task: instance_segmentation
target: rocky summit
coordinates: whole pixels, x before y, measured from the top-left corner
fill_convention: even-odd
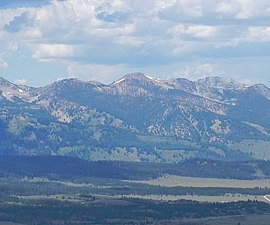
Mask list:
[[[92,160],[148,161],[157,162],[178,162],[191,157],[225,160],[270,159],[270,89],[261,83],[249,86],[231,79],[216,77],[209,77],[195,81],[191,81],[183,78],[171,79],[161,79],[145,75],[141,73],[132,73],[125,76],[109,85],[96,82],[85,82],[75,79],[65,79],[40,88],[16,85],[0,77],[0,155],[67,155]]]

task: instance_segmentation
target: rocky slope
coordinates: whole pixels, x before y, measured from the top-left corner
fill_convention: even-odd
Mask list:
[[[270,92],[269,88],[261,84],[250,86],[245,85],[231,79],[216,77],[210,77],[193,82],[182,78],[166,80],[154,78],[141,73],[125,74],[125,76],[109,85],[105,85],[97,82],[83,82],[76,79],[70,79],[62,80],[41,88],[36,88],[15,85],[2,78],[0,80],[0,118],[1,154],[48,155],[71,155],[94,160],[160,161],[171,162],[177,162],[185,158],[195,157],[230,160],[235,160],[253,158],[270,159],[270,151],[268,147],[270,142]]]

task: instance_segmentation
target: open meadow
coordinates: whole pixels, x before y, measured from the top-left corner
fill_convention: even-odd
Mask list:
[[[159,177],[155,179],[146,180],[142,181],[135,181],[137,182],[152,185],[167,187],[175,187],[179,186],[186,187],[216,187],[237,188],[253,188],[257,187],[262,188],[270,188],[270,179],[258,179],[250,180],[228,179],[211,178],[189,177],[177,176],[169,175],[164,175],[166,176]]]

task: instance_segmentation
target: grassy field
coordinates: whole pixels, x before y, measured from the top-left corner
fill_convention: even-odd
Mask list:
[[[24,224],[15,223],[6,221],[2,221],[1,223],[0,221],[0,225],[22,225]]]
[[[215,202],[222,203],[227,202],[248,201],[256,201],[254,200],[265,202],[269,202],[263,197],[265,196],[246,195],[240,194],[227,194],[222,196],[218,196],[198,195],[156,195],[152,194],[154,195],[123,195],[118,197],[133,198],[135,198],[151,200],[164,201],[169,201],[188,200],[202,202]]]
[[[204,178],[191,177],[169,176],[164,176],[159,178],[150,180],[140,181],[131,181],[134,182],[139,183],[161,187],[165,187],[169,188],[174,187],[185,187],[208,188],[258,188],[269,189],[270,187],[270,179],[250,180],[242,180],[226,179]],[[194,194],[190,195],[158,195],[154,194],[150,195],[127,195],[124,197],[131,198],[138,198],[156,200],[174,201],[183,199],[188,200],[203,202],[232,202],[254,200],[270,203],[270,198],[268,199],[269,196],[260,195],[238,194],[227,193],[223,195],[208,195],[207,193],[198,195]],[[270,189],[269,193],[270,195]]]
[[[199,221],[204,225],[246,225],[269,225],[270,223],[270,215],[255,215],[251,216],[243,216],[225,217],[205,219]],[[190,222],[192,221],[188,221],[186,222]],[[194,221],[195,223],[195,220]]]
[[[65,181],[51,181],[47,179],[33,178],[35,179],[24,179],[21,181],[31,184],[31,183],[46,186],[48,190],[53,188],[55,185],[64,187],[62,190],[67,189],[67,191],[61,193],[61,188],[57,194],[51,194],[21,195],[17,195],[20,199],[37,200],[53,200],[73,202],[85,202],[86,200],[76,193],[90,194],[96,198],[112,199],[129,198],[136,198],[141,199],[169,201],[188,200],[202,202],[217,202],[221,203],[226,202],[249,201],[260,201],[270,203],[270,201],[267,197],[270,192],[269,188],[270,184],[269,180],[241,180],[223,179],[203,178],[168,176],[156,179],[143,181],[118,181],[92,180],[92,183],[76,183]],[[262,193],[257,187],[260,186],[264,188]],[[245,192],[248,187],[251,190]],[[254,187],[257,191],[252,192]],[[225,190],[219,190],[225,187]]]
[[[227,179],[206,178],[192,177],[186,177],[176,176],[168,175],[170,176],[165,176],[154,179],[142,181],[137,181],[135,182],[142,183],[152,185],[167,187],[175,187],[179,186],[186,187],[219,187],[240,188],[253,188],[257,187],[266,188],[270,188],[270,179],[245,180]]]
[[[270,202],[263,196],[268,194],[268,189],[263,189],[263,195],[260,189],[248,190],[241,189],[237,190],[231,189],[220,190],[219,188],[210,188],[167,187],[120,180],[98,179],[90,179],[83,182],[78,182],[70,180],[52,180],[45,178],[24,178],[22,179],[10,178],[0,180],[0,225],[21,225],[25,224],[48,225],[56,224],[77,225],[93,224],[124,225],[130,224],[137,225],[144,225],[148,224],[159,225],[238,225],[240,221],[241,225],[265,225],[267,220],[266,213],[270,212]],[[200,183],[207,183],[209,179],[201,179]],[[185,178],[187,182],[195,178]],[[218,183],[220,179],[211,179]],[[265,215],[261,217],[257,217],[257,215]],[[236,217],[231,215],[242,215]]]
[[[269,225],[270,209],[270,179],[259,179],[253,175],[259,169],[265,178],[268,174],[269,165],[263,162],[248,162],[230,163],[206,161],[188,161],[183,164],[161,164],[105,162],[93,163],[89,166],[87,162],[68,159],[49,158],[45,160],[41,159],[34,162],[27,157],[22,160],[11,158],[9,164],[5,164],[6,159],[2,159],[1,164],[3,169],[0,181],[0,225],[20,225],[24,224],[49,225],[57,224],[76,225],[94,224],[125,225],[129,224],[138,225],[233,225]],[[107,172],[114,174],[118,172],[120,176],[112,178]],[[209,178],[200,178],[196,175],[202,175]],[[231,178],[236,179],[220,179],[220,177]],[[46,168],[38,167],[41,163]],[[63,166],[55,168],[58,164]],[[106,176],[99,175],[104,172]],[[147,170],[148,175],[144,176]],[[83,173],[89,171],[93,173]]]
[[[255,159],[270,160],[270,141],[254,140],[243,140],[243,141],[239,143],[231,144],[229,147],[234,150],[239,150],[243,152],[247,153],[253,156]]]
[[[184,146],[195,147],[199,147],[199,145],[193,142],[188,141],[179,139],[175,137],[171,137],[153,136],[140,136],[138,135],[137,137],[139,141],[140,141],[146,144],[151,145],[165,147],[165,149],[167,145],[169,147],[173,146],[177,147],[178,146]]]

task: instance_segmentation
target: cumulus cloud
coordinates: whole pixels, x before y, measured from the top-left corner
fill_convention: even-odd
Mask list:
[[[189,78],[195,80],[199,78],[208,77],[206,76],[211,76],[215,75],[216,76],[220,76],[224,75],[224,72],[218,65],[209,63],[204,63],[200,64],[199,63],[195,64],[192,64],[186,65],[182,68],[177,71],[180,76],[183,77]]]
[[[134,72],[134,70],[130,70],[126,65],[111,65],[91,64],[81,64],[75,63],[68,66],[68,71],[69,77],[77,77],[81,79],[89,81],[89,80],[93,80],[108,84],[119,78],[119,76],[121,76],[129,72]]]
[[[16,7],[0,10],[0,50],[5,53],[0,56],[0,64],[2,68],[7,67],[7,62],[8,55],[13,54],[20,48],[27,48],[32,55],[32,59],[42,62],[60,62],[66,66],[67,73],[75,74],[85,74],[81,77],[95,78],[89,75],[89,71],[96,71],[96,79],[104,81],[111,80],[100,74],[108,74],[108,77],[129,71],[133,68],[142,68],[150,71],[150,67],[155,68],[159,65],[170,70],[172,64],[184,66],[181,71],[185,74],[200,74],[217,72],[210,68],[216,68],[212,62],[217,58],[228,58],[261,56],[265,57],[270,55],[270,51],[266,52],[266,46],[270,40],[270,1],[266,0],[207,0],[146,0],[69,0],[65,1],[53,0],[48,4],[40,5],[36,7]],[[196,63],[203,58],[205,63]]]
[[[1,58],[1,54],[0,57],[0,69],[6,69],[8,67],[8,63],[6,62],[2,59]]]
[[[15,16],[12,21],[10,21],[6,26],[5,24],[5,29],[6,31],[11,33],[18,32],[22,29],[24,28],[22,27],[27,27],[31,23],[28,17],[28,13],[26,12],[24,12],[19,15],[20,16]]]
[[[35,53],[33,54],[33,58],[40,60],[53,59],[59,58],[62,59],[73,57],[77,56],[76,55],[76,46],[61,44],[38,44],[40,45],[36,45],[34,48]]]
[[[172,36],[181,38],[185,37],[204,38],[212,38],[217,36],[219,31],[218,32],[218,28],[210,26],[200,25],[189,25],[177,24],[168,30],[168,33],[174,35]]]
[[[260,26],[262,27],[250,27],[248,28],[247,41],[258,42],[270,42],[270,26],[264,27]]]
[[[14,82],[19,85],[27,85],[28,82],[27,79],[23,79],[25,78],[21,79],[16,79]]]
[[[236,17],[239,18],[243,19],[261,17],[269,17],[270,15],[270,2],[266,0],[253,1],[251,0],[238,0],[238,4],[240,5],[240,10],[237,12]]]
[[[200,18],[202,21],[209,22],[214,19],[215,20],[220,19],[219,23],[223,23],[222,19],[227,19],[231,20],[236,19],[245,19],[266,17],[270,17],[270,2],[267,0],[260,0],[256,1],[250,0],[210,0],[206,1],[202,0],[192,0],[172,1],[168,1],[166,7],[166,0],[163,0],[165,6],[159,13],[160,17],[168,20],[177,21],[198,21]]]

